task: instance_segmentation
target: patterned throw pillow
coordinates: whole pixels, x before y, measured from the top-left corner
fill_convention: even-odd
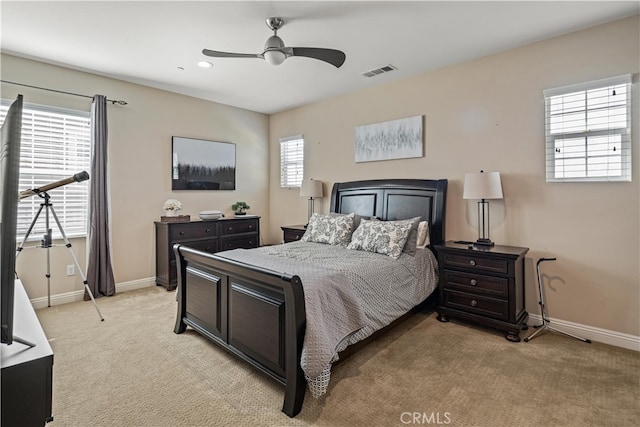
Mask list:
[[[352,239],[347,248],[349,249],[362,250],[387,255],[395,259],[399,258],[406,242],[414,220],[389,221],[371,221],[363,219],[359,227],[353,233]]]
[[[335,245],[346,246],[350,241],[353,230],[354,214],[324,214],[314,213],[310,220],[306,231],[301,240],[302,241],[321,243]]]

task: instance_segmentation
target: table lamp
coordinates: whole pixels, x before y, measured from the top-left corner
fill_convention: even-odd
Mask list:
[[[322,181],[312,179],[308,178],[303,180],[300,190],[300,197],[308,197],[308,219],[310,219],[314,211],[314,198],[323,198],[323,190]]]
[[[488,172],[480,171],[480,173],[469,173],[465,174],[463,199],[478,199],[478,240],[473,244],[483,246],[492,246],[495,244],[490,239],[489,203],[487,199],[502,199],[503,195],[501,181],[499,172]]]

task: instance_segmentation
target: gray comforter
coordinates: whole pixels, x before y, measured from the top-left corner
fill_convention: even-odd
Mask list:
[[[437,261],[429,249],[418,249],[415,255],[403,254],[397,261],[387,256],[368,252],[352,250],[337,246],[306,242],[293,242],[286,244],[247,250],[241,249],[219,252],[218,256],[284,273],[295,274],[300,277],[304,288],[306,319],[306,330],[301,361],[301,365],[313,395],[317,397],[325,393],[329,381],[331,364],[337,359],[337,353],[352,344],[365,338],[404,314],[427,297],[437,286]]]

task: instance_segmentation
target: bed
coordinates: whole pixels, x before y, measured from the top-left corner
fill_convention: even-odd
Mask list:
[[[337,360],[339,352],[382,329],[428,297],[437,287],[437,265],[429,247],[408,255],[403,251],[394,264],[402,264],[399,271],[408,270],[422,272],[414,278],[419,292],[399,284],[411,280],[398,273],[387,273],[386,268],[395,268],[389,256],[322,243],[312,242],[296,242],[247,250],[235,250],[210,254],[179,244],[175,246],[178,272],[178,308],[174,332],[179,335],[189,327],[284,385],[284,401],[282,411],[292,418],[300,412],[308,384],[314,395],[327,387],[331,364]],[[335,183],[331,194],[330,211],[341,220],[347,217],[355,217],[354,221],[369,225],[384,224],[404,224],[417,219],[427,221],[430,247],[444,242],[447,180],[392,179]],[[382,297],[368,294],[366,283],[359,283],[364,270],[375,270],[378,278],[392,276]],[[373,305],[366,301],[382,300],[392,309],[378,316]],[[431,277],[422,283],[422,276]]]

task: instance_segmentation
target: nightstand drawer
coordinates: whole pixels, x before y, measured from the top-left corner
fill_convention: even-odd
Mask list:
[[[446,289],[442,292],[444,297],[443,306],[463,311],[497,319],[504,320],[508,320],[508,302],[506,301],[478,295],[455,291],[455,290]]]
[[[284,233],[284,241],[287,242],[298,241],[303,237],[304,233],[304,231],[298,230],[285,230]]]
[[[508,292],[509,280],[505,278],[489,276],[485,276],[480,274],[459,272],[457,271],[443,270],[443,286],[447,289],[456,289],[463,292],[484,294],[504,299],[508,299]]]
[[[175,224],[170,228],[169,235],[169,239],[173,242],[194,239],[217,237],[217,223],[195,222],[191,223]]]
[[[445,268],[449,266],[453,267],[496,273],[509,274],[509,261],[505,259],[501,259],[494,257],[487,257],[479,256],[473,253],[466,255],[443,252],[441,256],[442,267]]]
[[[258,224],[257,220],[241,220],[243,221],[225,222],[221,222],[222,232],[224,235],[245,233],[254,232],[258,230],[257,224]]]

